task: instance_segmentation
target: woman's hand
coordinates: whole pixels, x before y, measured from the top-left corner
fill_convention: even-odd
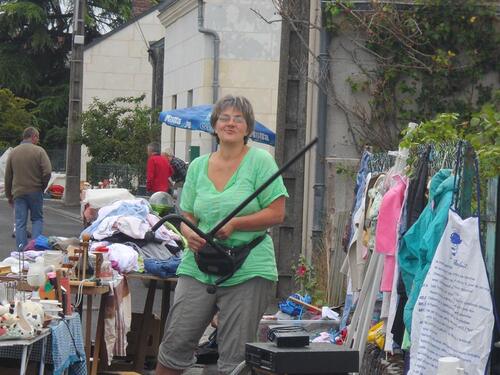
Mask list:
[[[183,236],[185,237],[188,243],[189,249],[190,249],[195,252],[197,252],[205,245],[206,241],[202,238],[195,232],[184,224],[183,223],[181,227]]]
[[[235,229],[234,219],[232,219],[217,232],[215,236],[216,238],[224,240],[225,239],[229,238]]]
[[[184,223],[181,223],[181,232],[187,241],[189,247],[192,251],[197,252],[205,245],[206,241]],[[197,221],[193,214],[183,212],[183,216],[196,225]]]

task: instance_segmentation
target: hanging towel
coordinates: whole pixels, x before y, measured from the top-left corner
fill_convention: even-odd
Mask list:
[[[110,287],[110,292],[100,298],[105,298],[104,338],[108,361],[109,366],[114,356],[126,357],[126,349],[128,344],[127,339],[127,334],[130,330],[132,310],[131,309],[131,298],[126,277],[121,277],[114,280]]]

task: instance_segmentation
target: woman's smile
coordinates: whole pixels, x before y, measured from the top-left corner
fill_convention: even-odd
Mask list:
[[[230,141],[234,141],[234,137],[239,136],[237,137],[243,139],[247,134],[247,125],[241,112],[234,108],[228,108],[222,112],[218,120],[216,130],[219,136],[223,138],[228,137],[227,140]]]

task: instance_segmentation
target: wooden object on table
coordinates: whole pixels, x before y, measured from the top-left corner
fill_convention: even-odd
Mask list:
[[[67,248],[68,262],[64,264],[60,267],[66,269],[68,273],[68,277],[71,279],[79,279],[78,271],[79,273],[79,267],[78,267],[81,255],[81,250],[79,246],[69,245]]]
[[[59,295],[60,297],[60,301],[64,307],[64,311],[63,311],[65,315],[70,315],[74,312],[71,303],[71,293],[72,293],[71,289],[70,280],[67,271],[63,269],[56,270],[56,275]],[[65,291],[63,294],[63,287]],[[65,300],[63,303],[63,298]]]
[[[97,283],[94,281],[86,281],[70,280],[70,282],[69,282],[71,287],[78,287],[83,284],[83,287],[97,287]]]
[[[96,278],[100,278],[101,272],[101,268],[103,261],[103,254],[98,252],[95,253],[96,258],[95,265],[95,276]]]
[[[289,299],[290,301],[303,306],[309,310],[315,313],[320,314],[322,313],[322,309],[318,307],[304,302],[296,298],[292,297],[288,297],[288,301]]]
[[[61,281],[63,277],[63,270],[61,269],[57,269],[56,271],[57,289],[56,293],[57,295],[58,301],[62,303],[62,296],[61,285]]]
[[[81,248],[82,252],[82,256],[81,271],[80,276],[81,276],[80,280],[82,280],[86,279],[86,273],[88,266],[88,250],[89,246],[90,236],[88,233],[84,233],[82,236]]]

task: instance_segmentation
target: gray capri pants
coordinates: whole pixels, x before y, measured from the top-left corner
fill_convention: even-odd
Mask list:
[[[189,276],[180,276],[175,291],[174,301],[167,318],[165,333],[159,349],[158,360],[164,367],[180,370],[187,369],[195,363],[194,352],[202,335],[215,314],[219,309],[217,338],[219,354],[218,367],[219,372],[225,374],[229,373],[241,362],[245,359],[245,343],[255,341],[259,322],[268,304],[274,282],[258,277],[253,278],[241,284],[227,287],[217,287],[215,294],[208,294],[206,285]]]

